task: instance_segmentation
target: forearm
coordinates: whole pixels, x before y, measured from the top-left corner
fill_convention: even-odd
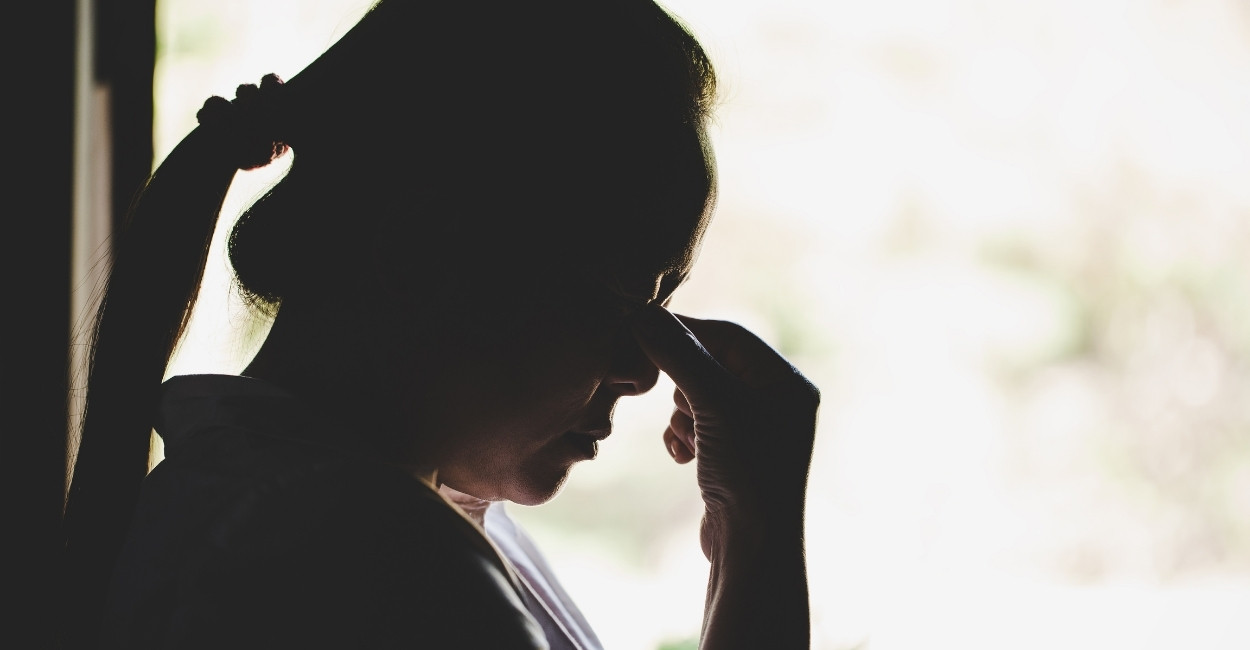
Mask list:
[[[810,647],[810,619],[802,520],[801,516],[770,524],[732,527],[712,524],[707,549],[711,564],[700,649],[709,650],[773,648],[787,650]]]

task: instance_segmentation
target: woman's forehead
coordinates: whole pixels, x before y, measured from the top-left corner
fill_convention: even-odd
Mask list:
[[[701,188],[699,210],[690,210],[696,204],[686,203],[684,214],[652,215],[654,220],[618,241],[617,263],[608,265],[607,272],[625,295],[649,301],[666,299],[691,273],[715,208],[715,186]]]

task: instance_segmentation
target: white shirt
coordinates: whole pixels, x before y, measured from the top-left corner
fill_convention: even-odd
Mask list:
[[[525,603],[531,614],[542,627],[551,650],[602,650],[602,644],[581,612],[561,585],[547,561],[532,539],[519,524],[507,514],[504,502],[488,502],[443,486],[439,491],[463,510],[485,530],[487,536],[514,570],[531,597]]]

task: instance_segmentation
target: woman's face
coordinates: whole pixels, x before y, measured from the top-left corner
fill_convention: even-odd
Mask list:
[[[675,202],[685,214],[666,216],[668,226],[640,238],[648,250],[636,258],[650,262],[621,264],[539,289],[533,301],[522,307],[490,315],[491,341],[458,346],[432,377],[426,373],[412,412],[419,428],[435,433],[438,480],[457,490],[482,498],[534,505],[550,500],[560,489],[574,463],[595,458],[599,441],[611,435],[613,410],[620,398],[644,393],[654,386],[659,374],[635,342],[626,321],[632,305],[643,302],[665,303],[689,274],[714,203],[713,161],[705,139],[700,133],[701,152],[688,176],[704,180],[690,185],[686,199]]]

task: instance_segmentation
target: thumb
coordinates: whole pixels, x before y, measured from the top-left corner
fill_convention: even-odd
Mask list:
[[[705,402],[715,400],[717,395],[723,394],[723,388],[734,378],[713,356],[694,334],[671,312],[656,304],[647,304],[638,309],[630,320],[633,333],[644,353],[657,368],[667,374],[690,402]]]

